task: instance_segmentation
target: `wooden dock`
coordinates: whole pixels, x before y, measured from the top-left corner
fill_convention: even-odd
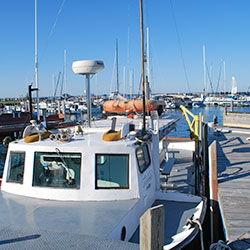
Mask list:
[[[217,167],[219,191],[223,212],[227,237],[230,242],[239,242],[235,245],[241,246],[239,244],[247,244],[247,248],[242,248],[243,245],[239,248],[232,248],[235,249],[249,249],[250,245],[249,239],[250,235],[249,233],[250,229],[250,130],[242,129],[224,128],[221,132],[217,132],[209,138],[212,140],[216,140],[217,144]],[[241,240],[245,238],[245,240]]]

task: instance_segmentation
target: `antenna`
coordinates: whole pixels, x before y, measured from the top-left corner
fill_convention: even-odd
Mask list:
[[[73,72],[76,74],[85,75],[86,77],[86,85],[87,99],[87,103],[88,111],[87,109],[88,122],[88,126],[91,127],[91,102],[90,83],[90,75],[93,75],[104,69],[104,64],[102,61],[96,60],[80,60],[82,61],[77,61],[73,62],[72,67]]]

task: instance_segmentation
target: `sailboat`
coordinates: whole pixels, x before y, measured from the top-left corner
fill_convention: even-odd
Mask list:
[[[236,95],[238,91],[237,84],[235,77],[233,75],[232,80],[232,87],[231,92],[232,96]]]

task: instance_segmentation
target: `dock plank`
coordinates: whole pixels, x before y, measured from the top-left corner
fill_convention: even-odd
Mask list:
[[[224,210],[224,215],[227,221],[229,233],[229,240],[233,242],[250,229],[250,153],[250,142],[246,138],[250,136],[249,134],[236,132],[238,133],[230,132],[232,133],[224,133],[220,136],[213,135],[210,139],[217,141],[217,158],[218,178],[219,190]]]

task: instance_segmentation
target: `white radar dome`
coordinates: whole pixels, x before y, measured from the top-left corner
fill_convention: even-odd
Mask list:
[[[88,74],[95,74],[104,69],[104,63],[102,61],[96,60],[79,60],[81,61],[76,61],[72,63],[72,69],[75,74],[83,74],[81,75]]]

